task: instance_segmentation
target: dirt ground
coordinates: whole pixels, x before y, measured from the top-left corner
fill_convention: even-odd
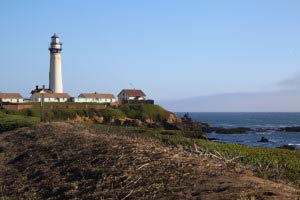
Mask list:
[[[50,123],[42,124],[32,128],[23,128],[0,134],[0,198],[5,199],[118,199],[195,199],[203,200],[234,199],[244,200],[249,199],[299,199],[299,191],[286,185],[272,182],[255,177],[249,170],[238,164],[227,165],[219,160],[204,155],[200,155],[172,146],[165,146],[153,139],[135,136],[129,134],[93,129],[88,129],[78,123]]]

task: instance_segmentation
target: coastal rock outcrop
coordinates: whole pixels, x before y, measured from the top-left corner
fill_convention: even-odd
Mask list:
[[[127,126],[142,127],[144,126],[144,124],[141,120],[137,119],[125,118],[121,119],[115,119],[113,123],[113,125],[123,126]]]
[[[196,131],[208,133],[213,131],[213,129],[208,123],[198,122],[193,121],[191,117],[187,113],[181,118],[176,115],[177,114],[172,113],[168,113],[166,116],[159,118],[154,119],[149,117],[144,119],[142,118],[137,119],[135,118],[125,117],[105,116],[91,115],[93,116],[81,116],[77,115],[73,120],[79,122],[83,122],[103,124],[121,126],[145,127],[150,128],[156,128],[168,130],[177,130]]]
[[[266,138],[264,137],[260,137],[262,138],[257,142],[266,143],[270,141]]]
[[[250,128],[240,127],[236,128],[214,128],[215,133],[224,134],[244,134],[250,132],[251,130]]]
[[[193,121],[187,112],[182,118],[180,118],[173,113],[171,114],[170,114],[166,120],[162,122],[163,128],[167,130],[181,130],[194,131],[205,132],[207,133],[212,131],[212,128],[207,123],[197,122]]]
[[[105,120],[103,116],[94,116],[93,118],[95,123],[103,124]]]
[[[166,121],[167,123],[172,124],[182,123],[183,121],[183,120],[174,114],[172,113],[171,113],[167,116]]]
[[[300,126],[291,126],[293,127],[289,127],[279,128],[278,131],[287,132],[300,132]]]
[[[292,145],[283,145],[279,147],[276,148],[291,150],[296,150],[296,147]]]

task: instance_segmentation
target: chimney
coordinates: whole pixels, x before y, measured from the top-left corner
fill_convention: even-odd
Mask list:
[[[38,85],[36,85],[36,90],[38,90]]]
[[[43,91],[45,89],[45,85],[43,85],[42,87]]]

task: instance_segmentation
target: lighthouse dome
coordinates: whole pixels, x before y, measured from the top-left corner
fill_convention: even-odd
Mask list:
[[[53,34],[52,38],[59,38],[59,37],[55,32],[54,35]]]

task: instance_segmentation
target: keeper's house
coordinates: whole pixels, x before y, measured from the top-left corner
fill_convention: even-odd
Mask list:
[[[37,93],[33,93],[31,97],[30,96],[31,101],[37,102],[41,102],[42,96],[44,96],[44,102],[66,102],[70,99],[70,95],[66,93],[50,93],[46,92],[42,94],[43,93],[39,93],[35,92]]]
[[[81,94],[77,97],[72,97],[71,100],[72,102],[83,103],[115,103],[116,101],[115,95],[111,94],[95,93],[97,92],[93,93],[83,93]]]
[[[145,94],[142,90],[130,89],[123,89],[118,95],[118,101],[123,104],[129,103],[132,104],[154,104],[154,100],[148,99],[147,99]]]
[[[23,97],[18,93],[0,93],[0,102],[18,103],[22,103],[23,101]]]

